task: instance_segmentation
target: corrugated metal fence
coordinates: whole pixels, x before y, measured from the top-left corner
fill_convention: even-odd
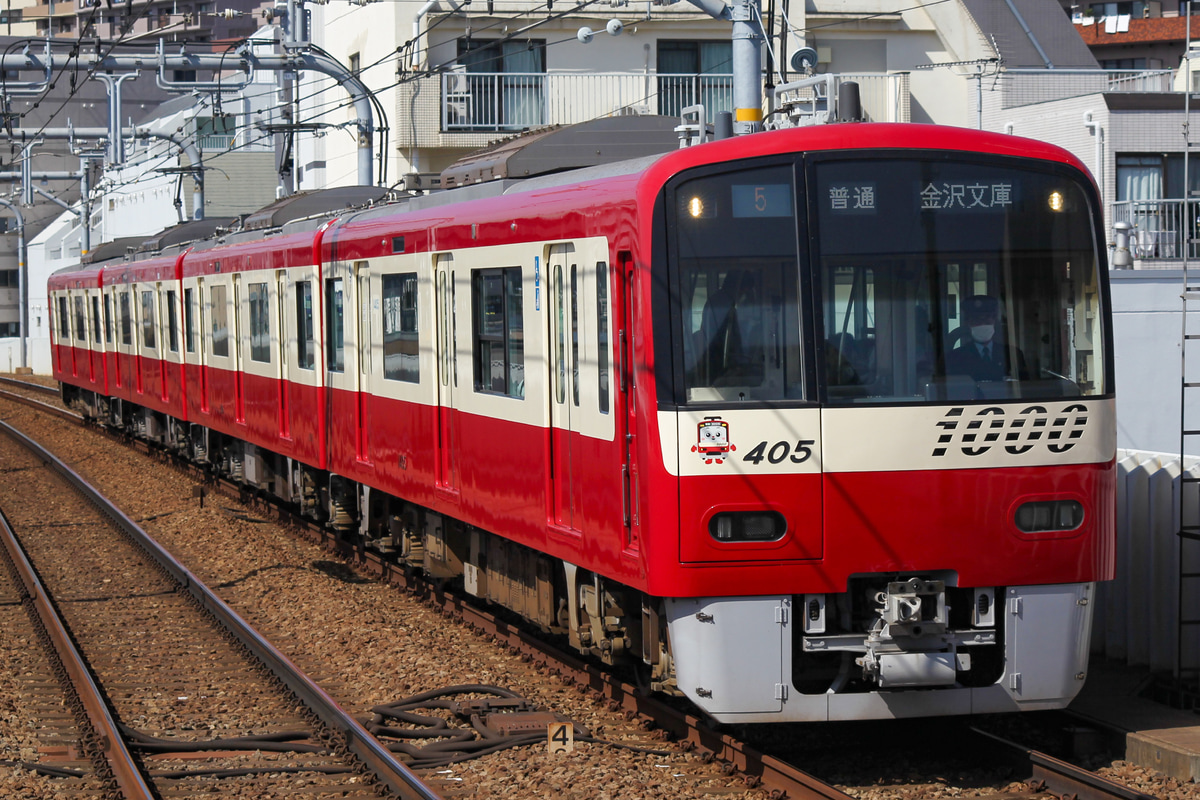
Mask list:
[[[1117,567],[1115,580],[1099,586],[1093,626],[1092,654],[1157,672],[1173,672],[1176,666],[1176,644],[1178,636],[1180,553],[1179,539],[1180,475],[1185,468],[1191,475],[1200,475],[1200,458],[1188,456],[1182,465],[1177,455],[1119,449],[1117,459]],[[1192,629],[1184,632],[1183,668],[1200,667],[1200,630]],[[1185,587],[1185,616],[1194,617],[1200,608],[1200,581],[1192,580]],[[1188,572],[1200,572],[1200,547],[1186,547],[1184,569]],[[1184,520],[1192,524],[1200,517],[1198,497],[1193,494],[1183,504]]]

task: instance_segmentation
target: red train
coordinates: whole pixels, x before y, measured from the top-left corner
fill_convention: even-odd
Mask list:
[[[1077,692],[1085,675],[1094,583],[1114,574],[1114,397],[1109,303],[1100,201],[1089,175],[1069,153],[1042,143],[954,128],[848,124],[754,134],[606,167],[457,189],[366,210],[170,247],[149,258],[88,264],[52,276],[54,369],[68,403],[289,501],[343,533],[509,608],[605,661],[634,663],[656,689],[685,695],[716,720],[747,722],[903,717],[1063,707]]]

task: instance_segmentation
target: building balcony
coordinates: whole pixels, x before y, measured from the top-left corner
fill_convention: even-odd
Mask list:
[[[545,126],[574,124],[597,118],[627,114],[656,114],[677,116],[685,106],[704,105],[706,119],[711,122],[719,112],[733,109],[733,82],[732,75],[632,73],[479,73],[454,71],[405,83],[399,88],[398,118],[412,121],[397,131],[397,144],[402,147],[481,147],[494,140],[497,134],[512,133]],[[858,80],[867,117],[877,121],[908,121],[908,74],[882,75],[840,76],[840,80]]]
[[[1143,268],[1165,267],[1176,268],[1185,256],[1192,262],[1200,257],[1200,218],[1200,202],[1194,200],[1189,203],[1192,222],[1190,229],[1186,222],[1184,199],[1159,199],[1115,202],[1111,204],[1112,223],[1125,222],[1131,226],[1128,244],[1131,256]]]
[[[78,13],[75,3],[66,1],[58,2],[54,0],[48,0],[48,2],[42,2],[23,8],[23,20],[27,21],[69,17],[74,17]]]
[[[1005,109],[1050,102],[1095,94],[1169,93],[1174,91],[1176,72],[1172,70],[1138,70],[1006,69],[994,78],[987,77],[982,80],[988,83],[995,81],[995,87],[988,90],[1001,92],[1001,107]]]

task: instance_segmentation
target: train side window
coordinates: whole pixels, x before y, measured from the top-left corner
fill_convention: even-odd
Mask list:
[[[419,383],[418,281],[416,273],[386,274],[382,276],[382,304],[384,379]]]
[[[91,296],[92,327],[92,334],[94,343],[98,344],[102,343],[101,333],[100,310],[100,305],[98,296]]]
[[[229,357],[229,335],[227,297],[226,287],[222,285],[210,287],[211,308],[212,354],[216,356]]]
[[[106,341],[110,344],[115,341],[114,331],[112,317],[112,299],[111,295],[105,295],[104,300],[104,325]]]
[[[143,346],[152,349],[156,348],[155,325],[155,314],[154,291],[145,289],[141,294],[142,330]]]
[[[248,288],[249,292],[250,350],[251,359],[258,362],[267,363],[271,362],[269,300],[268,283],[251,283]]]
[[[176,292],[173,290],[168,290],[166,294],[167,298],[167,321],[169,348],[171,352],[178,352],[179,348],[178,338],[178,318],[176,306]]]
[[[560,404],[565,402],[566,365],[565,342],[565,305],[562,269],[561,265],[555,265],[553,278],[554,284],[554,312],[556,323],[555,360],[557,372],[555,381],[556,401]]]
[[[327,329],[326,333],[327,353],[327,370],[331,372],[345,372],[344,321],[344,279],[326,279],[326,311]]]
[[[77,339],[86,343],[87,331],[85,320],[85,310],[83,296],[75,296],[73,300],[75,319],[75,334]]]
[[[301,281],[296,283],[296,299],[298,354],[298,368],[313,370],[315,365],[314,319],[313,314],[312,283],[308,281]]]
[[[605,262],[597,262],[596,269],[597,295],[597,322],[599,411],[603,414],[609,413],[609,350],[608,327],[609,314],[608,305],[608,270]]]
[[[195,294],[194,290],[187,287],[184,291],[184,338],[186,351],[189,353],[195,353],[195,327],[194,310]]]
[[[58,297],[59,336],[61,344],[70,338],[70,325],[68,313],[68,302],[66,297]]]
[[[119,310],[121,329],[121,343],[125,346],[132,346],[132,319],[130,303],[130,292],[126,290],[119,293]]]
[[[520,268],[472,270],[472,290],[475,390],[479,392],[501,394],[516,398],[524,398],[523,304]]]

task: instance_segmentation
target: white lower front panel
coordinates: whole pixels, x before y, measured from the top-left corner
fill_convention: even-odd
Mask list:
[[[1081,689],[1086,671],[1094,583],[1007,588],[1002,613],[1005,666],[1000,681],[987,687],[935,686],[954,674],[954,657],[891,658],[885,682],[904,686],[851,693],[802,694],[791,685],[793,641],[790,597],[690,598],[667,600],[670,637],[680,690],[701,709],[721,722],[773,722],[896,718],[1053,709],[1066,706]]]

